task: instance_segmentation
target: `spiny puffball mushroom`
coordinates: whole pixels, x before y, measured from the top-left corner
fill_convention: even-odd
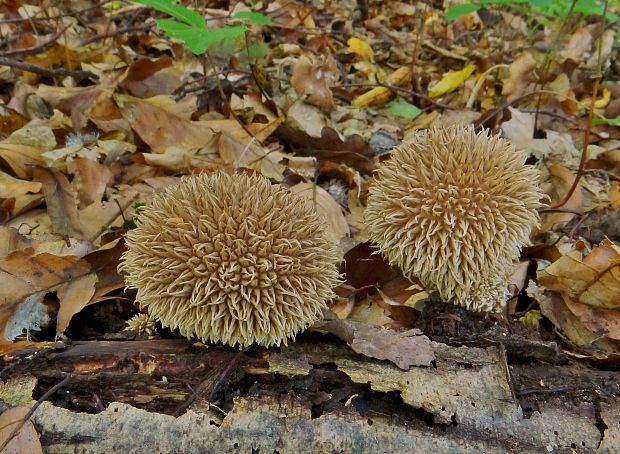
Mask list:
[[[426,130],[395,148],[389,160],[379,167],[369,193],[365,215],[370,237],[390,264],[400,267],[406,277],[418,279],[426,286],[437,290],[444,301],[454,303],[475,311],[498,311],[504,306],[508,293],[508,275],[524,244],[528,244],[530,231],[539,223],[537,208],[541,207],[542,192],[538,185],[538,172],[534,167],[524,165],[525,155],[514,148],[507,140],[487,132],[476,133],[473,126],[454,126],[449,128]]]
[[[180,183],[168,188],[154,197],[150,207],[140,212],[138,227],[126,234],[127,251],[123,255],[118,269],[124,273],[128,287],[137,289],[137,302],[166,327],[179,330],[185,337],[195,336],[206,342],[219,342],[240,348],[255,344],[266,346],[286,344],[287,340],[319,319],[327,301],[335,296],[332,289],[341,282],[338,270],[339,258],[334,245],[324,236],[324,226],[310,203],[260,176],[218,174],[184,177]]]

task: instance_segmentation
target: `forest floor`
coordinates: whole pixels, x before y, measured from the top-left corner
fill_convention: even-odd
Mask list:
[[[75,0],[60,2],[7,0],[0,5],[0,346],[0,447],[23,452],[233,452],[392,452],[416,445],[416,452],[618,452],[620,444],[620,98],[620,6],[617,1],[487,2],[486,9],[457,1],[273,1],[248,4],[227,1],[181,2],[204,19],[210,33],[196,34],[189,25],[160,22],[179,12],[166,0],[140,2]],[[125,246],[124,236],[155,195],[191,173],[259,173],[313,203],[341,257],[343,281],[323,320],[283,347],[240,349],[188,340],[139,309],[118,268]],[[447,128],[470,124],[508,139],[540,173],[547,204],[540,212],[541,221],[510,274],[511,297],[500,314],[474,313],[441,301],[433,289],[411,281],[375,251],[363,216],[374,172],[396,146],[428,128]]]

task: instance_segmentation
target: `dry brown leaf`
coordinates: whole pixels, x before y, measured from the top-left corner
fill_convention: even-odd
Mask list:
[[[513,107],[509,106],[508,109],[511,115],[511,119],[502,123],[501,128],[503,132],[503,136],[510,140],[514,146],[520,149],[525,149],[533,140],[535,124],[535,115],[532,113],[525,113]]]
[[[534,71],[538,64],[530,52],[524,52],[513,61],[509,68],[509,77],[503,82],[502,95],[506,96],[508,101],[512,101],[523,95],[530,84],[536,80],[536,77]]]
[[[579,27],[572,35],[561,52],[561,56],[566,60],[569,59],[576,63],[584,62],[589,57],[589,53],[592,43],[592,36],[586,27]]]
[[[118,239],[106,244],[95,250],[92,244],[73,240],[68,247],[64,241],[37,241],[28,239],[9,228],[0,228],[0,241],[6,241],[6,246],[0,249],[0,278],[4,284],[0,290],[0,343],[20,335],[24,329],[37,329],[41,319],[47,317],[42,301],[48,293],[55,292],[60,300],[57,329],[60,336],[73,316],[86,305],[102,300],[105,295],[111,291],[122,287],[124,283],[116,270],[121,255],[124,250],[124,243]]]
[[[45,307],[41,304],[44,296],[55,289],[59,285],[86,274],[90,271],[89,265],[75,256],[57,256],[46,253],[31,255],[28,250],[12,252],[0,262],[0,280],[4,283],[0,288],[0,340],[13,339],[26,329],[35,329],[47,316]]]
[[[128,93],[139,98],[146,98],[158,95],[168,94],[181,85],[183,73],[180,62],[174,62],[168,55],[163,55],[157,59],[139,58],[132,62],[126,72],[120,86],[126,89]]]
[[[319,186],[309,183],[300,183],[290,188],[290,192],[298,195],[313,203],[314,206],[321,219],[326,222],[326,232],[329,238],[336,242],[349,235],[349,227],[343,213],[342,208],[326,190]]]
[[[608,193],[610,201],[611,207],[615,209],[620,208],[620,183],[617,181],[612,181],[609,189],[609,193]]]
[[[435,359],[434,353],[430,339],[419,330],[415,329],[404,331],[389,330],[368,324],[347,320],[327,320],[316,325],[315,329],[323,330],[331,333],[343,340],[357,353],[373,358],[390,361],[403,370],[407,370],[413,366],[430,366]]]
[[[34,206],[38,205],[42,199],[40,192],[41,188],[41,183],[23,180],[15,178],[8,174],[0,170],[0,199],[14,199],[13,206],[7,217],[0,220],[0,222],[4,222],[12,217],[21,213]]]
[[[139,195],[137,191],[131,188],[124,188],[126,189],[105,201],[99,201],[90,205],[79,212],[80,226],[82,230],[82,237],[94,243],[105,230],[114,224],[117,219],[122,221],[121,212],[121,208],[126,216],[131,216],[127,211],[131,204],[138,199]],[[122,224],[121,221],[116,224]]]
[[[262,115],[270,122],[280,116],[273,113],[271,108],[266,105],[260,93],[247,93],[241,98],[234,93],[231,95],[230,104],[232,109],[238,111],[247,109],[251,109],[255,115]]]
[[[183,119],[169,112],[163,108],[144,100],[123,95],[116,95],[114,98],[121,109],[123,117],[130,123],[133,130],[151,147],[153,152],[163,153],[170,148],[196,149],[209,148],[213,149],[216,136],[212,128],[200,123]]]
[[[104,194],[106,187],[111,181],[112,175],[108,167],[94,160],[81,157],[78,157],[67,164],[67,169],[70,174],[75,175],[71,184],[78,197],[80,208],[84,208],[93,203],[100,201]]]
[[[580,302],[595,307],[610,309],[620,309],[620,248],[607,239],[598,246],[595,246],[592,251],[585,257],[578,251],[572,251],[566,254],[546,268],[538,273],[538,284],[543,287],[577,299]]]
[[[231,164],[234,168],[239,168],[243,167],[253,169],[258,171],[266,177],[281,180],[283,176],[284,167],[281,163],[284,156],[281,152],[269,150],[256,143],[252,142],[246,145],[226,135],[222,134],[219,139],[219,152],[222,159],[227,163]]]
[[[528,289],[528,294],[536,299],[539,304],[542,314],[553,323],[556,328],[577,347],[587,349],[588,351],[597,350],[608,354],[618,353],[618,346],[616,342],[600,336],[589,330],[567,306],[565,303],[566,298],[562,298],[559,294],[551,292],[543,292],[542,289],[534,290],[531,285]]]
[[[348,317],[349,320],[370,324],[379,327],[400,327],[392,317],[391,312],[387,309],[383,303],[382,298],[378,293],[366,297],[363,301],[357,302],[355,306]]]
[[[55,290],[60,303],[60,307],[57,318],[56,336],[61,336],[69,324],[73,316],[81,311],[91,300],[95,293],[95,285],[98,281],[98,277],[96,273],[92,273],[79,277],[61,285]]]
[[[295,156],[293,157],[285,158],[284,162],[289,169],[299,175],[308,180],[314,180],[316,176],[318,168],[318,163],[315,157],[299,157]]]
[[[208,169],[216,167],[219,164],[214,159],[212,154],[206,155],[200,154],[198,150],[192,149],[182,149],[170,149],[163,153],[158,154],[152,153],[146,153],[142,155],[145,162],[150,166],[162,168],[176,172],[191,173],[193,169]]]
[[[585,327],[596,335],[602,337],[606,337],[615,340],[620,340],[620,312],[616,310],[604,309],[593,307],[587,304],[580,303],[569,297],[564,297],[564,302],[569,310],[574,314]]]
[[[300,57],[294,65],[291,80],[291,85],[299,96],[306,96],[305,100],[309,103],[324,110],[333,110],[335,106],[331,90],[329,87],[338,77],[336,60],[330,55],[323,55],[319,56],[308,54]]]
[[[300,101],[297,101],[287,110],[286,124],[296,130],[300,130],[312,137],[320,138],[324,127],[328,126],[327,118],[315,107],[311,106]]]
[[[46,101],[53,107],[70,116],[74,131],[81,131],[86,125],[91,116],[92,111],[96,108],[98,103],[103,103],[111,98],[119,81],[119,72],[114,72],[107,75],[100,80],[98,84],[86,87],[70,87],[39,85],[36,90],[35,93]]]
[[[47,211],[51,219],[54,233],[67,237],[81,237],[82,231],[77,209],[77,203],[74,193],[66,176],[57,170],[52,168],[36,167],[33,171],[34,178],[43,184],[42,190],[45,197],[47,207]]]
[[[28,407],[20,406],[9,408],[0,415],[0,447],[6,443],[6,447],[2,450],[2,454],[42,454],[43,452],[39,437],[33,424],[30,420],[24,420],[30,410]],[[7,443],[8,438],[17,430],[17,434]]]
[[[563,166],[558,164],[549,164],[548,169],[551,176],[550,181],[552,186],[545,191],[551,198],[550,206],[560,201],[567,193],[574,181],[575,176],[570,170]],[[545,232],[559,226],[567,223],[576,216],[572,213],[558,212],[560,213],[545,213],[541,215],[541,224],[540,228],[533,232],[532,236],[539,232]],[[581,185],[578,184],[572,196],[562,208],[580,211],[582,208],[582,198]]]
[[[31,175],[31,170],[33,166],[44,164],[43,153],[56,147],[56,140],[52,129],[48,126],[33,121],[24,127],[14,132],[7,138],[0,142],[0,158],[6,162],[19,178],[29,179]]]
[[[210,120],[198,121],[199,124],[210,127],[214,131],[228,136],[233,139],[246,145],[253,142],[264,142],[278,127],[284,121],[284,117],[275,117],[266,123],[251,123],[242,127],[237,120]]]

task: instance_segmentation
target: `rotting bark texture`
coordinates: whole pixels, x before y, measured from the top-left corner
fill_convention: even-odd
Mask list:
[[[97,414],[78,413],[46,402],[35,412],[33,419],[46,453],[135,453],[150,452],[173,453],[237,452],[284,453],[375,453],[379,452],[448,453],[618,452],[620,436],[620,409],[617,398],[617,373],[607,372],[590,376],[601,378],[591,386],[600,391],[601,399],[576,399],[548,394],[525,412],[514,396],[504,353],[499,347],[478,348],[454,347],[433,343],[436,359],[434,367],[414,367],[404,371],[388,362],[369,359],[333,343],[301,340],[278,352],[250,353],[246,359],[243,383],[227,382],[225,392],[238,396],[227,414],[205,402],[212,388],[196,398],[191,407],[179,417],[152,411],[153,405],[147,401],[139,409],[125,403],[114,402]],[[239,353],[220,349],[184,350],[178,341],[140,344],[143,351],[132,354],[119,343],[98,343],[107,358],[96,367],[96,350],[85,344],[33,360],[43,369],[30,369],[42,380],[55,368],[75,374],[87,364],[94,366],[77,381],[113,373],[118,388],[124,373],[127,386],[137,392],[141,379],[153,398],[169,395],[174,380],[186,364],[188,373],[204,367],[202,378],[192,384],[195,395],[201,386],[221,382],[221,370]],[[175,386],[174,406],[193,395]],[[518,368],[518,385],[524,384],[529,365]],[[317,385],[317,377],[329,386],[327,393]],[[340,406],[321,405],[330,398]],[[149,351],[149,367],[145,368],[145,351]],[[162,381],[160,372],[166,369],[168,379]],[[527,395],[536,391],[528,384]],[[143,364],[139,371],[131,364]],[[55,402],[62,403],[62,397],[56,396]]]

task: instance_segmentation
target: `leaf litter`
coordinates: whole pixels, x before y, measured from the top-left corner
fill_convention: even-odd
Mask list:
[[[373,171],[393,146],[424,128],[469,123],[499,130],[541,170],[550,207],[561,201],[579,172],[585,130],[590,130],[586,161],[576,191],[560,209],[541,210],[542,222],[514,272],[515,292],[505,316],[510,329],[521,330],[521,319],[544,317],[530,335],[537,339],[553,339],[577,358],[613,360],[620,352],[620,254],[618,247],[620,156],[620,79],[617,22],[602,23],[599,16],[576,16],[570,24],[529,10],[508,10],[499,6],[470,12],[448,22],[437,2],[385,2],[372,5],[364,18],[344,3],[269,2],[259,16],[243,16],[248,7],[239,2],[196,10],[175,6],[191,13],[185,22],[198,19],[221,33],[188,49],[163,15],[138,4],[78,2],[65,11],[41,2],[8,2],[0,6],[0,25],[7,40],[1,44],[0,78],[4,86],[0,116],[0,259],[0,328],[3,354],[11,356],[27,345],[56,346],[57,342],[128,336],[123,323],[98,326],[87,318],[99,308],[117,306],[125,323],[138,313],[117,269],[125,230],[154,193],[177,181],[181,175],[215,171],[260,173],[313,201],[344,258],[342,270],[344,280],[332,309],[338,318],[324,324],[359,354],[395,362],[401,369],[430,364],[434,355],[428,338],[438,331],[456,338],[476,335],[476,328],[494,323],[444,305],[437,314],[436,295],[388,266],[370,245],[362,218]],[[231,16],[241,20],[267,18],[268,23],[243,25],[244,30],[222,28]],[[592,101],[592,76],[600,63],[602,81]],[[595,107],[593,126],[587,124],[590,103]],[[525,23],[537,23],[533,32]]]

